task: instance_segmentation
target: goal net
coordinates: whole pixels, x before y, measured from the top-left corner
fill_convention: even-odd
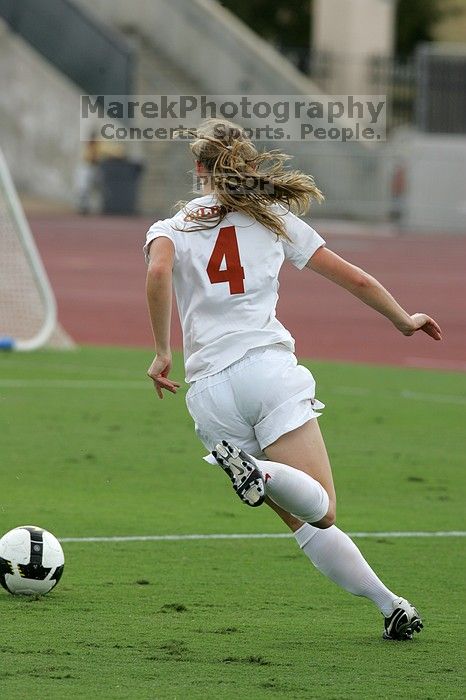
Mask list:
[[[33,350],[47,344],[56,347],[70,347],[73,343],[57,323],[56,305],[55,298],[20,202],[4,157],[0,148],[0,349]]]

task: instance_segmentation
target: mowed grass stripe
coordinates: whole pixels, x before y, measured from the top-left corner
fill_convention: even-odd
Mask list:
[[[0,388],[7,389],[54,389],[61,390],[74,389],[93,390],[97,389],[108,390],[146,390],[151,387],[148,381],[112,379],[30,379],[26,380],[18,379],[0,379]],[[462,396],[440,394],[438,393],[418,392],[403,388],[400,392],[377,391],[376,396],[381,397],[398,398],[423,402],[430,402],[435,401],[448,404],[466,406],[466,397]],[[334,386],[326,391],[333,393],[362,397],[374,395],[372,391],[364,387]],[[180,392],[186,391],[187,387],[181,386]]]
[[[136,389],[138,390],[150,388],[149,380],[145,381],[120,380],[80,379],[57,379],[36,380],[32,379],[30,380],[0,380],[0,388],[27,389],[92,389],[115,389],[119,390],[126,389]]]

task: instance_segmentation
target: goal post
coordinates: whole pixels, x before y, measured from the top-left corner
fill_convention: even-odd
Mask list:
[[[21,351],[35,350],[47,344],[54,337],[54,345],[60,347],[68,347],[72,344],[66,334],[61,331],[57,324],[57,311],[55,297],[10,174],[4,155],[0,148],[0,349],[13,349]]]

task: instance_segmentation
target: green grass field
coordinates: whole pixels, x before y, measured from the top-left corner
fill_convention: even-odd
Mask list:
[[[370,603],[345,594],[315,571],[291,539],[252,539],[65,543],[66,566],[62,582],[49,596],[36,600],[16,598],[0,589],[0,696],[3,700],[52,698],[146,699],[379,698],[464,698],[461,675],[464,641],[461,606],[464,572],[464,539],[459,537],[397,538],[381,536],[355,540],[388,586],[414,601],[425,617],[425,631],[411,643],[383,642],[381,616]],[[196,439],[184,403],[184,391],[159,402],[144,374],[152,356],[147,351],[85,348],[75,351],[0,355],[0,532],[22,524],[38,524],[63,537],[230,533],[280,533],[286,530],[268,508],[248,509],[238,502],[224,474],[200,460],[205,451]],[[464,530],[466,378],[461,374],[312,362],[320,399],[328,405],[321,422],[334,468],[339,504],[338,525],[347,531],[368,532]],[[181,358],[177,355],[174,377],[182,378]]]

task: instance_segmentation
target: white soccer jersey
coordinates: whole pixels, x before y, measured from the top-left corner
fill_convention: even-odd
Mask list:
[[[294,338],[276,318],[276,306],[278,299],[278,274],[285,259],[290,260],[298,269],[302,269],[311,257],[325,242],[314,229],[299,218],[283,209],[283,217],[291,243],[281,238],[252,218],[236,212],[229,213],[217,227],[192,231],[186,230],[194,227],[193,216],[186,222],[186,213],[215,207],[216,201],[213,195],[207,195],[193,200],[172,218],[155,222],[148,232],[144,249],[147,261],[150,242],[159,237],[167,237],[172,241],[175,251],[173,274],[174,287],[183,334],[186,381],[192,382],[220,371],[242,357],[249,349],[280,343],[294,352]]]

